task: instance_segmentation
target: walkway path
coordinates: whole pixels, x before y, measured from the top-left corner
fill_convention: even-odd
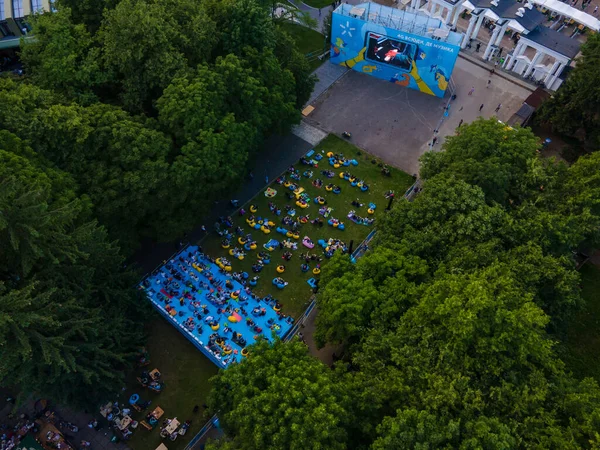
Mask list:
[[[307,103],[308,104],[314,103],[317,99],[320,96],[332,86],[337,81],[350,70],[343,66],[331,63],[328,59],[312,73],[317,76],[318,80],[312,93]]]
[[[184,239],[194,244],[206,235],[200,228],[203,223],[210,232],[214,232],[212,226],[217,220],[219,216],[230,215],[234,210],[228,202],[232,199],[238,199],[240,204],[244,204],[265,187],[265,176],[268,176],[270,181],[276,178],[290,166],[298,161],[300,157],[314,146],[291,133],[285,136],[273,136],[265,142],[263,151],[256,156],[256,160],[248,163],[254,175],[254,179],[245,181],[237,192],[228,197],[223,198],[216,204],[211,213],[199,219],[197,228]],[[141,243],[141,248],[132,258],[138,265],[144,273],[149,273],[180,248],[177,243],[157,243],[147,239]]]
[[[338,357],[341,353],[342,347],[341,345],[332,345],[328,343],[321,349],[317,348],[314,338],[314,334],[316,330],[316,320],[318,313],[318,309],[315,307],[298,332],[302,333],[310,354],[329,366],[333,364],[334,360],[334,356],[337,352]]]
[[[298,125],[293,127],[292,132],[293,134],[314,146],[318,145],[327,135],[327,133],[303,121]]]
[[[319,8],[315,8],[308,5],[298,0],[290,0],[290,2],[302,11],[309,13],[311,17],[317,21],[317,25],[315,29],[321,33],[323,24],[323,23],[329,12],[335,9],[331,6],[321,8],[319,13]]]

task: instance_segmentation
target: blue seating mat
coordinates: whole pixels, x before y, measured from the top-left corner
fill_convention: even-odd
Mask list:
[[[225,367],[242,359],[242,347],[232,341],[232,331],[240,333],[246,341],[247,346],[253,344],[256,338],[260,336],[272,342],[274,338],[274,332],[269,327],[268,320],[272,319],[280,328],[278,336],[283,337],[291,329],[293,320],[280,315],[273,309],[274,301],[268,298],[253,297],[246,292],[250,289],[232,278],[231,274],[224,272],[199,251],[197,246],[189,246],[172,258],[170,262],[162,266],[145,279],[140,285],[155,308],[212,361],[219,367]],[[173,297],[169,305],[177,312],[173,317],[167,310],[165,303],[159,299],[159,294],[168,278],[174,275],[165,267],[170,264],[181,276],[183,280],[175,280],[180,286],[177,290],[179,294]],[[220,284],[225,294],[238,289],[241,293],[238,300],[229,298],[223,306],[217,306],[207,298],[211,288],[216,290],[216,284]],[[215,333],[226,339],[226,344],[230,345],[233,351],[228,355],[216,350],[219,346],[208,347],[209,337]],[[241,322],[233,323],[228,320],[230,314],[225,312],[219,313],[218,309],[224,310],[228,305],[242,317]],[[219,329],[214,331],[204,319],[211,316],[219,323]],[[249,316],[257,327],[263,328],[260,333],[255,332],[245,321]],[[192,332],[183,325],[190,318],[194,318],[195,328]],[[265,309],[266,315],[255,316],[252,312],[256,307]],[[208,309],[208,314],[204,314],[201,308],[195,307],[192,303],[197,301]],[[192,299],[184,298],[183,307],[179,303],[185,291],[191,293]],[[233,284],[233,289],[229,290],[224,286],[227,279]],[[209,289],[202,289],[200,285],[201,281],[210,284]],[[192,267],[192,262],[205,269],[200,272]],[[190,281],[198,291],[193,293],[187,285]],[[198,311],[202,317],[202,321],[194,317],[194,311]],[[193,273],[198,278],[197,282],[189,275]],[[213,276],[213,284],[208,280],[209,276]],[[190,252],[196,260],[189,257]],[[241,312],[243,307],[247,314]],[[225,332],[227,326],[231,331]],[[184,263],[178,258],[184,258]]]

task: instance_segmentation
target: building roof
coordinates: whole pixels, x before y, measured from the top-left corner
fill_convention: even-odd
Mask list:
[[[524,103],[532,107],[537,109],[544,101],[550,97],[550,95],[544,88],[538,87],[535,91],[528,96]]]
[[[515,115],[525,120],[529,118],[533,113],[535,110],[535,108],[525,103],[523,103],[519,110],[515,113]]]
[[[20,44],[20,37],[10,36],[9,37],[5,37],[1,39],[0,40],[0,50],[18,48]]]
[[[550,28],[540,26],[523,37],[533,42],[539,44],[571,59],[575,57],[578,53],[582,44],[578,41]]]
[[[525,6],[525,3],[520,3],[515,0],[497,0],[498,6],[493,5],[490,0],[468,0],[477,9],[482,8],[490,10],[499,17],[503,19],[511,19],[519,23],[524,28],[529,31],[533,30],[539,25],[546,21],[547,17],[535,8],[530,9]],[[520,8],[523,8],[523,17],[519,16],[517,13]]]

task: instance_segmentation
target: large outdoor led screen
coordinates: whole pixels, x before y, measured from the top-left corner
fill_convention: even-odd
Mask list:
[[[353,17],[333,12],[332,21],[331,62],[407,87],[440,97],[444,95],[459,52],[458,46],[441,41],[388,28]]]

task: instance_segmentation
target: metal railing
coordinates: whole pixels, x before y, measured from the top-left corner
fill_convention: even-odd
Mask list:
[[[209,420],[200,430],[190,441],[185,448],[185,450],[193,450],[199,444],[201,439],[211,430],[216,427],[218,420],[217,414],[214,414]]]

